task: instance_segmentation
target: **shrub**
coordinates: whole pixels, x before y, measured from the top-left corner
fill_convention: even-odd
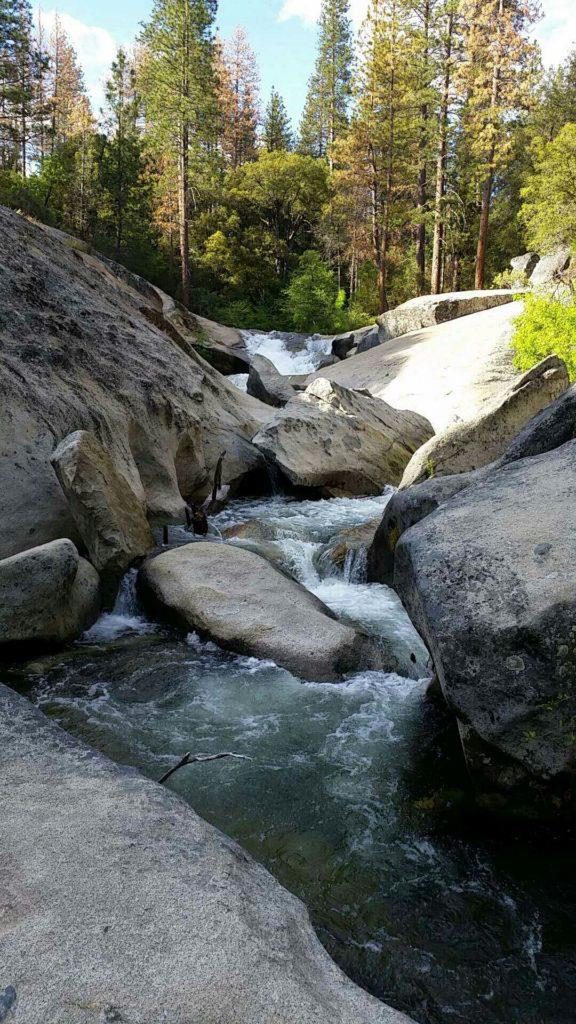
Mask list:
[[[526,297],[524,310],[516,320],[513,341],[515,364],[519,370],[526,371],[548,355],[556,354],[566,362],[571,381],[576,380],[576,302],[574,298],[568,301],[534,295],[530,295]]]
[[[343,309],[345,298],[344,294],[339,290],[335,275],[331,269],[324,263],[317,252],[310,250],[300,257],[297,270],[294,274],[286,291],[286,306],[296,330],[305,333],[318,333],[331,334],[346,329],[347,317]]]

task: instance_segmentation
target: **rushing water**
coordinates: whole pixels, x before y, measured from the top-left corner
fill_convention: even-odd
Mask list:
[[[457,1021],[485,1024],[574,1024],[576,983],[576,892],[573,844],[531,831],[514,834],[468,817],[468,785],[453,723],[427,694],[428,658],[395,595],[387,588],[362,582],[362,552],[350,557],[339,572],[326,552],[331,538],[380,515],[387,497],[295,503],[279,498],[233,504],[215,520],[218,529],[254,520],[266,529],[238,542],[262,548],[318,595],[339,615],[377,636],[401,669],[390,673],[363,672],[341,684],[303,683],[272,663],[227,654],[193,634],[186,638],[146,620],[137,607],[134,573],[127,577],[114,613],[103,617],[72,651],[31,665],[28,683],[37,702],[68,729],[122,762],[134,764],[156,779],[187,750],[207,753],[233,749],[250,761],[221,761],[182,770],[170,782],[202,815],[236,838],[308,905],[320,939],[353,979],[424,1024]]]
[[[322,358],[331,353],[332,338],[315,335],[310,337],[285,334],[278,332],[265,333],[249,331],[242,332],[247,351],[252,356],[257,354],[262,355],[269,359],[282,375],[300,375],[312,373],[319,368]],[[248,379],[248,374],[235,374],[228,377],[236,386],[245,391]]]

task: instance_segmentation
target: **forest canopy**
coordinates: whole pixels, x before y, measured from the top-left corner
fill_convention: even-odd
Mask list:
[[[216,35],[216,0],[157,0],[131,51],[119,50],[108,77],[104,110],[92,111],[77,56],[57,17],[48,33],[26,0],[0,0],[0,202],[82,237],[110,257],[153,280],[204,315],[242,327],[337,331],[365,324],[378,313],[415,295],[490,285],[511,257],[532,245],[543,251],[560,241],[572,243],[576,222],[573,164],[576,158],[576,52],[561,67],[545,71],[531,32],[539,13],[535,0],[373,0],[357,39],[352,30],[348,0],[323,0],[315,65],[300,126],[292,126],[281,94],[261,97],[256,55],[241,27],[226,41]]]

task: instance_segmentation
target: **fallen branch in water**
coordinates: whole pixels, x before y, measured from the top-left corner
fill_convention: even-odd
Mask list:
[[[202,755],[204,754],[193,755],[188,751],[177,764],[168,771],[158,780],[159,784],[163,784],[176,772],[183,767],[195,763],[200,763],[228,758],[233,758],[247,760],[251,760],[251,758],[240,754],[229,752],[224,752],[212,755]]]

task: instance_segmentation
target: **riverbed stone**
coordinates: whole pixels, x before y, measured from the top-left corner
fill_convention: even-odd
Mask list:
[[[151,606],[161,610],[184,628],[209,637],[225,648],[240,653],[271,660],[302,678],[318,681],[337,680],[357,670],[382,667],[382,656],[372,640],[337,621],[328,608],[306,589],[254,552],[233,545],[203,542],[184,546],[149,560],[144,565],[140,575],[141,590]]]
[[[456,292],[434,295],[416,297],[381,315],[378,319],[380,342],[388,341],[413,331],[443,323],[511,302],[513,298],[511,291],[506,289],[495,290]]]
[[[70,736],[21,697],[0,684],[0,767],[3,783],[0,795],[0,827],[6,840],[0,848],[2,943],[0,991],[15,990],[5,1024],[234,1024],[410,1024],[409,1019],[358,988],[338,969],[315,935],[304,906],[234,842],[203,820],[175,794],[131,769],[122,768]],[[211,771],[208,765],[186,771]]]
[[[400,486],[405,488],[428,478],[472,471],[488,464],[499,458],[524,425],[569,388],[569,377],[565,363],[554,354],[543,360],[496,396],[473,418],[453,424],[445,431],[433,437],[417,451],[406,468]]]
[[[80,557],[73,543],[67,539],[61,539],[26,551],[0,561],[0,645],[63,645],[74,640],[95,622],[100,610],[100,591],[98,574],[91,564]]]
[[[514,799],[523,792],[529,814],[573,813],[576,805],[574,724],[576,720],[576,591],[574,585],[576,534],[571,528],[576,492],[576,441],[570,441],[556,450],[491,469],[477,485],[469,486],[403,534],[395,549],[394,583],[412,619],[430,649],[446,701],[457,717],[469,765],[481,784],[495,785]]]
[[[272,407],[283,407],[297,394],[286,377],[280,374],[273,363],[265,357],[257,354],[253,358],[250,366],[247,386],[249,394]]]
[[[154,539],[146,517],[144,501],[132,488],[116,467],[113,460],[94,435],[87,431],[77,431],[64,439],[56,449],[51,460],[92,563],[100,573],[104,587],[113,596],[121,578],[133,562],[144,555],[154,547]]]
[[[324,497],[380,494],[386,485],[399,483],[405,468],[413,454],[433,433],[431,425],[423,417],[408,411],[399,411],[365,393],[351,391],[323,378],[317,378],[299,395],[275,415],[253,439],[255,445],[296,486],[318,489]]]

